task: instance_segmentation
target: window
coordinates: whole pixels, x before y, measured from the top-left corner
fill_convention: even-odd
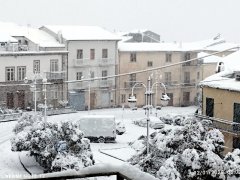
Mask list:
[[[34,60],[33,63],[33,73],[40,73],[40,60]]]
[[[108,58],[108,49],[102,49],[102,58]]]
[[[185,106],[188,106],[190,101],[190,92],[183,92],[183,102]]]
[[[197,78],[199,81],[200,77],[200,72],[197,72]]]
[[[107,77],[107,70],[103,70],[102,73],[102,77]],[[102,78],[102,80],[107,80],[107,78]]]
[[[172,54],[170,53],[166,53],[166,62],[172,62]]]
[[[206,98],[206,116],[213,117],[214,115],[214,99],[212,98]]]
[[[167,83],[171,82],[171,72],[165,72],[165,82]]]
[[[57,72],[58,70],[58,60],[50,60],[50,71],[53,72]]]
[[[134,85],[136,82],[136,73],[131,74],[129,75],[130,87],[134,86]]]
[[[95,49],[90,49],[90,59],[93,60],[95,59]]]
[[[17,67],[17,77],[18,81],[23,81],[26,76],[26,67],[24,66],[19,66],[21,67]]]
[[[81,80],[82,78],[82,72],[77,72],[76,75],[76,80]]]
[[[188,52],[186,53],[185,54],[185,61],[188,60],[192,59],[191,58],[191,54]]]
[[[13,67],[6,67],[6,81],[14,81],[15,79],[15,68]]]
[[[77,59],[83,59],[83,50],[81,49],[77,49]]]
[[[153,66],[153,62],[152,61],[148,61],[147,64],[148,67],[152,67]]]
[[[184,72],[184,83],[190,83],[190,72]]]
[[[126,96],[127,95],[123,94],[121,96],[121,103],[125,103],[126,101]]]
[[[93,78],[95,77],[94,72],[92,70],[90,73],[90,77]],[[93,79],[92,81],[94,81]]]
[[[132,62],[136,62],[136,53],[134,52],[135,53],[131,53],[130,56],[130,61]]]
[[[54,99],[58,99],[58,91],[56,90],[52,90],[51,93],[51,98]]]

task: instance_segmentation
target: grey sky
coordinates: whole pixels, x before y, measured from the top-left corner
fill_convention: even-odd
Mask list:
[[[149,29],[156,32],[161,35],[161,39],[167,42],[172,41],[193,41],[207,39],[213,37],[219,33],[228,41],[233,42],[240,42],[240,24],[238,20],[240,16],[240,0],[0,0],[0,21],[13,22],[24,25],[29,24],[33,25],[54,24],[62,24],[95,25],[100,26],[112,31],[115,30],[127,31],[135,29]]]

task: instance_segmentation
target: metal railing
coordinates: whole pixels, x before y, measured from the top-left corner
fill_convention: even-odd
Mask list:
[[[91,166],[90,166],[77,171],[72,170],[59,172],[36,175],[33,175],[29,177],[21,178],[26,180],[29,179],[39,180],[46,179],[59,179],[63,180],[67,179],[84,178],[94,177],[109,176],[116,176],[116,180],[160,180],[147,173],[141,171],[137,168],[133,166],[126,164],[119,165],[105,164],[99,164]]]
[[[93,59],[86,58],[84,59],[74,59],[74,65],[77,66],[82,66],[80,67],[85,66],[104,66],[115,65],[115,63],[114,58],[109,58]]]
[[[66,72],[62,71],[58,71],[56,72],[46,72],[46,78],[49,80],[61,80],[65,79],[65,76]]]
[[[195,114],[195,116],[203,120],[203,119],[208,120],[209,120],[213,123],[210,124],[211,127],[216,128],[220,130],[234,134],[240,134],[240,123],[235,122],[228,120],[217,118],[207,116],[203,115]]]

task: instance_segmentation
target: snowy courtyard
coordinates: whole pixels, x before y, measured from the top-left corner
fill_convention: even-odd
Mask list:
[[[116,119],[116,122],[121,122],[125,125],[126,129],[125,133],[121,135],[117,135],[116,142],[114,143],[91,143],[91,147],[96,164],[105,163],[109,163],[115,165],[119,165],[123,163],[132,156],[136,151],[129,146],[129,142],[139,139],[137,138],[142,135],[146,135],[146,127],[141,127],[134,124],[133,121],[146,118],[145,111],[140,108],[137,110],[133,111],[128,108],[123,109],[121,108],[117,108],[115,109],[103,109],[87,111],[80,111],[76,113],[59,115],[51,116],[48,117],[48,121],[52,122],[67,121],[77,121],[81,117],[85,115],[114,115]],[[13,135],[12,129],[15,127],[16,121],[0,123],[0,147],[1,158],[0,165],[0,178],[3,179],[16,175],[29,176],[28,172],[24,169],[20,162],[20,159],[27,168],[32,174],[43,173],[42,169],[37,164],[33,162],[33,158],[27,157],[25,152],[12,152],[11,149],[10,139]],[[192,114],[196,111],[197,107],[192,106],[190,107],[166,107],[161,110],[157,111],[158,117],[169,114],[174,115],[179,115],[177,114],[185,115]],[[155,116],[155,108],[150,116]],[[155,130],[150,128],[150,133]]]

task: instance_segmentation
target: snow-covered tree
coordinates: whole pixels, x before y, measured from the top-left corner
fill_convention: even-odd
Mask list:
[[[45,168],[46,172],[66,170],[67,169],[72,169],[79,170],[80,168],[90,166],[94,164],[93,156],[91,150],[90,145],[90,141],[82,136],[84,136],[83,131],[80,131],[79,125],[75,123],[69,122],[52,123],[46,122],[41,117],[31,116],[26,116],[19,120],[14,130],[16,135],[11,141],[13,151],[21,151],[26,150],[30,151],[30,155],[35,157],[36,161],[43,167]]]
[[[218,129],[209,129],[209,121],[200,121],[193,117],[178,116],[167,116],[160,119],[166,124],[163,128],[151,134],[150,142],[150,150],[149,154],[146,154],[146,146],[129,160],[131,164],[135,165],[145,172],[148,172],[163,180],[168,179],[176,180],[185,179],[225,179],[225,173],[223,157],[223,150],[224,140],[223,135]],[[146,145],[146,142],[142,143]]]

